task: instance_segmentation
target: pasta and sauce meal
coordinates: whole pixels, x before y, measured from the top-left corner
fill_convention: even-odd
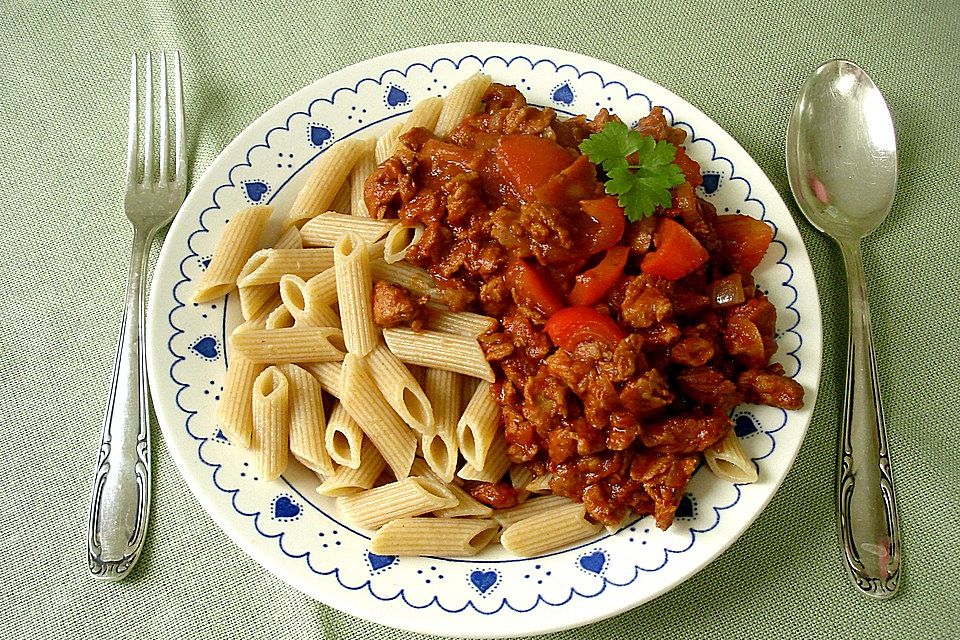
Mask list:
[[[321,154],[289,211],[279,211],[283,229],[270,248],[261,249],[272,206],[251,206],[231,216],[195,292],[194,302],[213,300],[237,289],[244,321],[229,336],[230,364],[217,412],[218,424],[233,444],[251,450],[262,480],[279,478],[291,456],[318,475],[318,494],[333,497],[346,520],[374,531],[369,548],[377,554],[471,556],[496,539],[514,555],[532,556],[576,542],[636,517],[651,515],[662,530],[670,527],[688,481],[703,461],[721,480],[744,483],[756,480],[756,466],[742,451],[729,414],[743,401],[798,410],[804,389],[773,362],[777,311],[751,277],[773,237],[770,225],[742,214],[721,214],[697,193],[701,168],[684,150],[685,131],[672,127],[658,107],[631,127],[603,109],[594,117],[558,118],[553,109],[530,106],[519,91],[478,74],[460,83],[444,98],[426,98],[403,121],[376,140],[343,139]]]

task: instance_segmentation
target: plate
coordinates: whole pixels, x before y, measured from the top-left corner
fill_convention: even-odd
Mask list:
[[[402,51],[359,63],[324,77],[277,104],[239,135],[219,156],[193,188],[168,233],[155,272],[148,313],[148,362],[154,406],[164,437],[182,475],[204,509],[247,554],[291,586],[339,610],[400,628],[439,635],[499,637],[546,633],[602,619],[650,600],[691,576],[733,543],[768,503],[786,475],[803,440],[814,405],[821,364],[821,324],[815,280],[801,236],[780,196],[753,160],[722,128],[686,101],[630,71],[582,55],[536,46],[501,43],[457,43]],[[204,270],[226,219],[241,206],[268,202],[285,211],[304,181],[307,166],[336,141],[355,136],[375,136],[389,128],[423,98],[445,94],[456,82],[480,70],[502,83],[516,85],[534,105],[550,106],[563,115],[594,114],[604,106],[630,123],[647,114],[653,105],[662,105],[669,120],[688,132],[687,152],[701,164],[705,178],[699,193],[723,212],[742,212],[767,221],[776,229],[773,243],[755,275],[777,309],[778,352],[775,359],[806,388],[805,409],[795,412],[744,404],[733,417],[744,448],[759,467],[759,483],[732,486],[702,469],[691,480],[670,531],[662,532],[647,517],[568,549],[530,559],[515,559],[498,547],[471,559],[392,557],[367,552],[368,536],[342,520],[333,502],[315,494],[316,476],[294,463],[278,481],[258,480],[250,454],[230,444],[216,426],[215,407],[229,360],[224,339],[240,318],[236,296],[200,305],[189,302],[191,284]]]

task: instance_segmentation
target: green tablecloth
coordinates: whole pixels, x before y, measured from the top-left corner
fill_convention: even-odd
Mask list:
[[[0,261],[3,425],[0,429],[3,597],[0,633],[7,637],[353,638],[418,636],[364,622],[315,602],[279,581],[238,549],[202,510],[181,479],[154,423],[154,505],[146,549],[131,578],[116,584],[95,583],[86,573],[84,533],[93,460],[112,362],[132,232],[121,211],[128,69],[130,52],[179,48],[185,62],[191,179],[196,179],[230,140],[263,111],[305,84],[345,65],[393,50],[445,41],[494,40],[537,43],[591,55],[636,71],[693,102],[741,142],[792,206],[818,276],[825,331],[823,376],[814,419],[795,466],[769,507],[734,546],[700,573],[659,599],[609,620],[555,636],[565,638],[681,637],[960,637],[960,537],[958,352],[958,210],[960,6],[955,0],[908,3],[889,0],[823,3],[812,0],[678,0],[668,3],[569,1],[534,4],[481,0],[465,5],[428,0],[412,3],[303,1],[226,3],[178,1],[60,3],[16,0],[0,9],[0,66],[3,70],[0,171],[6,202],[0,209],[6,259]],[[864,245],[880,371],[903,529],[905,580],[899,597],[887,602],[868,601],[855,592],[841,572],[833,507],[835,451],[845,349],[845,292],[837,248],[801,219],[790,198],[782,154],[786,124],[799,84],[821,61],[844,56],[860,62],[881,86],[895,115],[901,147],[901,187],[889,219]]]

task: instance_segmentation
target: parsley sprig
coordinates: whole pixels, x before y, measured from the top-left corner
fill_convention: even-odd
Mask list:
[[[655,141],[653,137],[628,128],[623,122],[610,121],[601,130],[582,142],[578,147],[593,163],[602,167],[608,178],[604,186],[606,193],[617,196],[618,204],[624,209],[628,219],[635,222],[654,213],[657,206],[668,208],[672,203],[670,189],[684,182],[685,177],[681,169],[674,163],[677,148],[665,141]],[[630,160],[636,153],[636,162],[631,164]]]

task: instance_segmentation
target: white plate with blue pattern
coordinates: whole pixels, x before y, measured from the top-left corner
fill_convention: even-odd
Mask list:
[[[220,155],[193,188],[168,234],[155,271],[148,314],[149,370],[154,406],[165,440],[181,472],[202,506],[247,554],[293,587],[337,609],[399,628],[440,635],[497,637],[544,633],[594,622],[646,602],[688,578],[732,544],[768,503],[788,471],[803,440],[814,405],[821,365],[821,318],[814,276],[800,234],[779,194],[748,154],[717,124],[683,99],[630,71],[582,55],[530,45],[495,43],[460,43],[405,50],[353,65],[319,80],[279,103],[240,134]],[[453,84],[481,69],[499,83],[516,85],[533,105],[550,106],[563,115],[594,114],[603,106],[632,123],[660,104],[673,124],[688,131],[687,153],[701,163],[705,178],[699,193],[723,212],[742,212],[767,221],[775,228],[775,239],[755,275],[777,309],[778,362],[806,388],[806,407],[797,412],[747,405],[735,409],[736,431],[759,469],[759,483],[731,486],[701,468],[691,480],[670,531],[659,531],[648,517],[565,550],[530,559],[516,559],[497,546],[472,559],[393,557],[368,553],[368,534],[343,521],[331,500],[316,495],[317,477],[294,463],[279,481],[260,481],[248,453],[230,444],[216,426],[215,409],[228,362],[224,338],[240,318],[236,296],[200,306],[189,302],[191,284],[203,271],[227,218],[250,203],[269,203],[282,210],[290,205],[305,178],[306,166],[339,139],[380,134],[401,118],[422,98],[444,94]]]

